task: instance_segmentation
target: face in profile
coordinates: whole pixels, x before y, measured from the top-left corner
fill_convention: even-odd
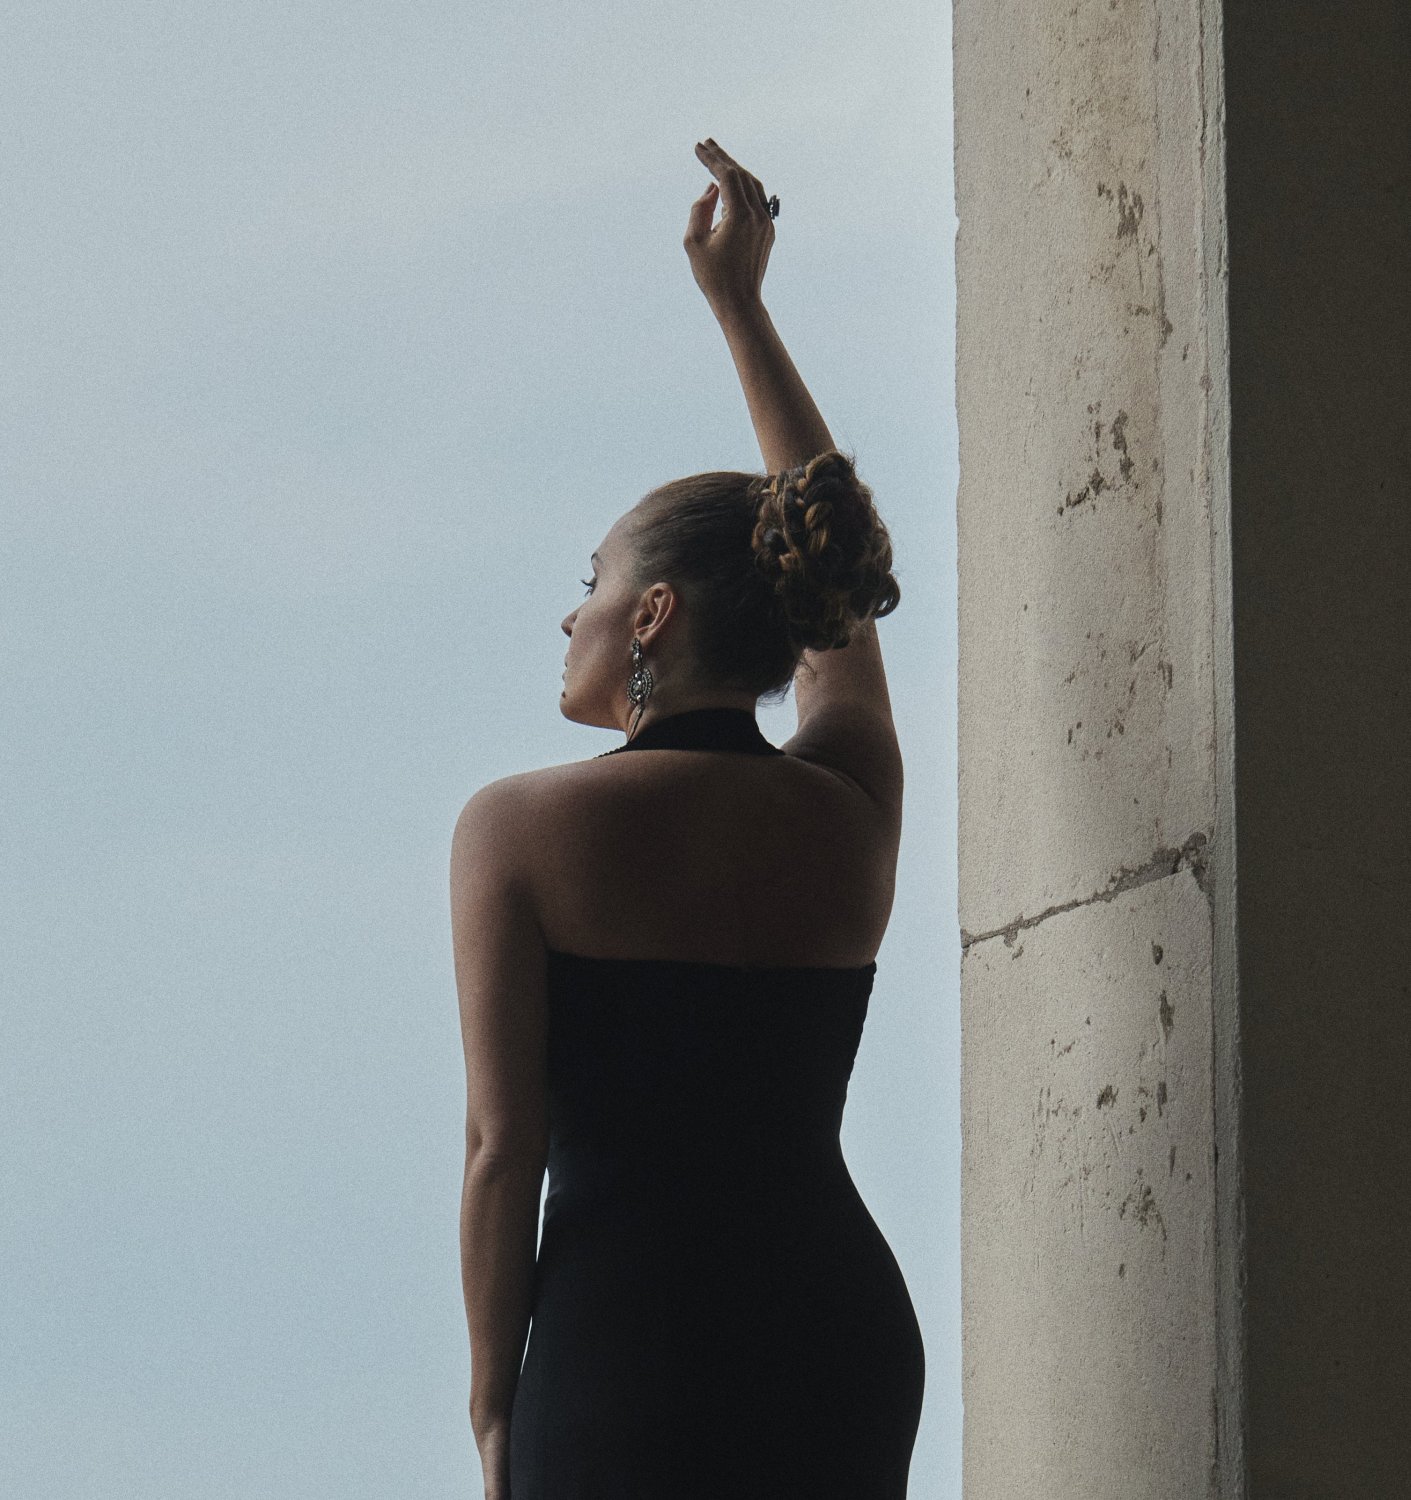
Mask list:
[[[612,526],[588,561],[592,574],[583,580],[588,595],[561,624],[568,639],[560,704],[561,712],[572,721],[592,726],[625,729],[631,706],[626,689],[632,670],[631,644],[642,600],[640,592],[631,589],[631,544],[633,512],[628,512]]]

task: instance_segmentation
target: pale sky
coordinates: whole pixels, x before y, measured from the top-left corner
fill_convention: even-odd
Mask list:
[[[927,1341],[927,1401],[911,1472],[913,1500],[959,1495],[959,952],[955,896],[954,240],[949,6],[825,3],[455,5],[418,0],[45,1],[11,5],[3,30],[0,520],[0,912],[0,1490],[24,1500],[432,1500],[479,1495],[457,1238],[465,1097],[446,896],[451,827],[470,793],[497,776],[596,754],[621,740],[560,715],[561,623],[608,525],[653,485],[689,472],[762,463],[731,362],[680,246],[690,204],[708,181],[691,148],[711,134],[782,199],[765,300],[839,445],[853,451],[893,535],[903,602],[879,627],[908,774],[897,900],[851,1085],[843,1140],[855,1181],[902,1265]],[[759,714],[776,744],[793,732],[793,699]]]

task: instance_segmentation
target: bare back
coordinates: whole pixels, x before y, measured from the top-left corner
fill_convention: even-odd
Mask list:
[[[795,684],[800,726],[779,757],[672,748],[592,759],[528,773],[525,863],[547,947],[590,956],[669,959],[756,965],[854,966],[874,959],[891,913],[901,821],[901,767],[875,633],[872,625],[866,638],[841,651],[808,655]]]

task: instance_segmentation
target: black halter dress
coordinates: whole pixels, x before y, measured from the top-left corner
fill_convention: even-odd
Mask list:
[[[922,1337],[900,1268],[849,1175],[838,1137],[876,967],[748,967],[696,961],[588,957],[548,951],[550,1151],[530,1334],[511,1413],[510,1500],[903,1500],[925,1380]],[[778,755],[747,710],[708,708],[658,718],[616,751],[683,747]]]

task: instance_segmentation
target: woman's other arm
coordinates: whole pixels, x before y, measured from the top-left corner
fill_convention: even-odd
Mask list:
[[[524,817],[520,778],[507,777],[478,791],[461,813],[451,845],[451,909],[455,967],[467,1078],[466,1151],[461,1203],[460,1239],[462,1280],[471,1349],[470,1419],[485,1471],[487,1500],[508,1497],[508,1437],[513,1400],[532,1314],[539,1208],[548,1150],[546,952],[522,860]]]

